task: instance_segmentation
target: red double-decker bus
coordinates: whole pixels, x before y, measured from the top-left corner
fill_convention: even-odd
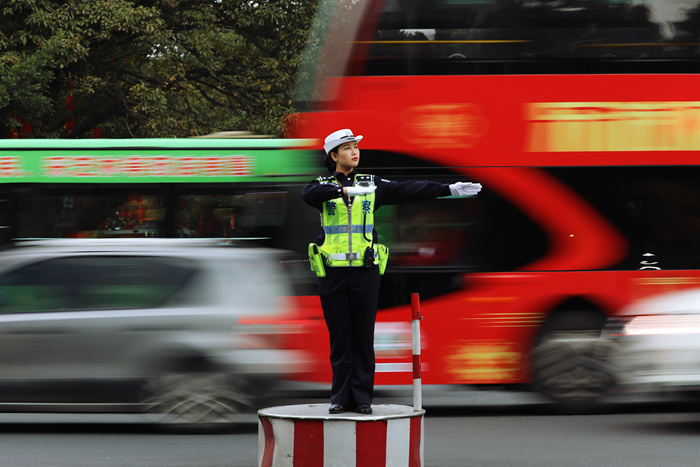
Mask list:
[[[603,395],[611,381],[592,344],[607,318],[632,301],[666,291],[700,286],[700,39],[700,1],[642,3],[622,0],[558,1],[490,0],[347,0],[322,5],[298,96],[299,112],[288,119],[288,136],[320,139],[341,127],[363,135],[361,170],[395,180],[476,181],[485,187],[477,197],[383,207],[376,230],[392,252],[384,280],[376,336],[377,384],[410,384],[410,293],[421,296],[423,384],[531,384],[556,401],[576,407]],[[322,367],[313,378],[329,378],[330,367]],[[327,354],[327,341],[317,340],[319,354]]]

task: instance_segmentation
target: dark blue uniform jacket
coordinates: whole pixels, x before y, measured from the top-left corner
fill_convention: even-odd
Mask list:
[[[374,211],[385,205],[398,204],[432,199],[451,195],[449,185],[431,181],[409,181],[403,182],[391,181],[375,176],[374,180],[376,187]],[[348,200],[347,196],[342,195],[342,188],[332,184],[321,184],[316,178],[302,189],[302,197],[307,204],[322,211],[323,202],[343,196],[347,205]],[[342,187],[353,186],[355,173],[351,172],[348,176],[340,172],[335,172],[333,176],[337,179]],[[321,227],[317,233],[315,242],[319,245],[323,244],[324,238],[324,231]],[[375,243],[377,239],[376,229],[373,233]],[[359,174],[365,174],[359,170]]]

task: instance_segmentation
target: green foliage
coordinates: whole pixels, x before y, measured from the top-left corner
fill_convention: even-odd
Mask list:
[[[185,137],[229,130],[245,130],[260,134],[279,135],[283,116],[290,112],[294,79],[318,0],[132,0],[4,0],[0,5],[0,126],[6,129],[19,124],[13,115],[32,123],[32,137],[88,137],[93,128],[100,127],[103,137]],[[66,131],[66,123],[71,117],[75,121],[72,131]]]

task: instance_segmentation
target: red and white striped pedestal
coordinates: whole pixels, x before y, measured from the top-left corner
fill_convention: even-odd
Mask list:
[[[258,449],[259,467],[423,467],[424,449],[423,444],[424,418],[425,411],[402,405],[373,405],[373,415],[360,415],[353,412],[332,415],[328,413],[329,404],[311,404],[267,408],[259,411]]]

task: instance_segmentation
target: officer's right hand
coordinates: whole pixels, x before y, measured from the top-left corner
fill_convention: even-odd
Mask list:
[[[347,196],[367,195],[372,193],[376,190],[376,186],[355,186],[351,187],[347,187],[345,188]]]

